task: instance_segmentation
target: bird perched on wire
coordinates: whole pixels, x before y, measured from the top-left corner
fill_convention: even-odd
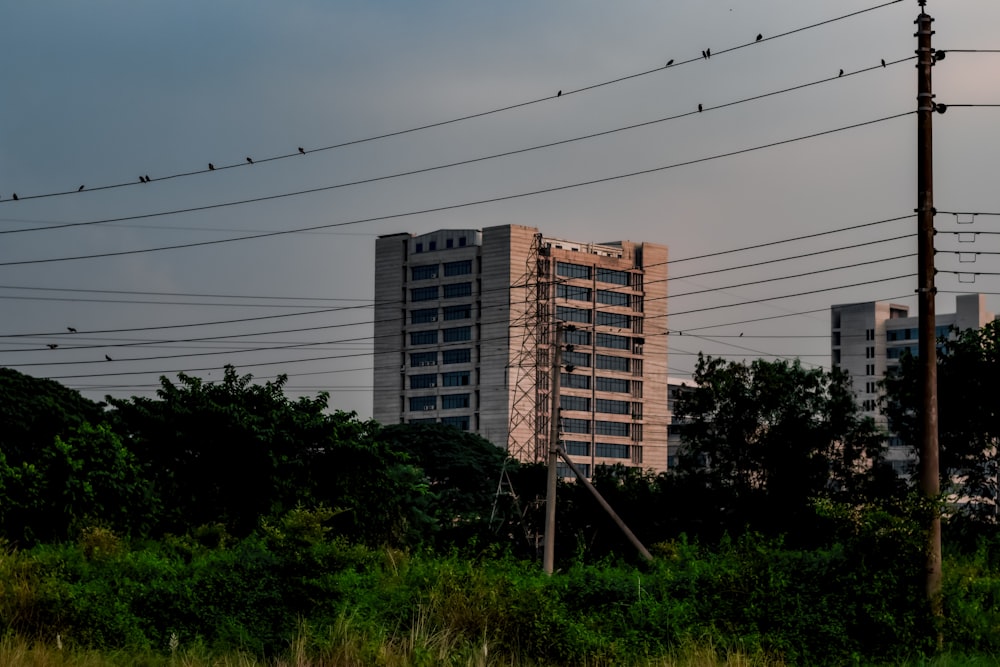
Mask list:
[[[76,333],[77,331],[77,329],[73,327],[67,327],[68,332],[72,333]]]
[[[58,344],[51,344],[53,343],[47,344],[47,346],[49,349],[56,349],[58,346]]]
[[[78,192],[83,191],[85,186],[84,185],[80,185],[78,189]]]
[[[247,157],[246,160],[249,164],[254,164],[254,161],[249,157]]]
[[[562,91],[560,89],[557,93],[557,97],[561,96],[562,95]]]
[[[759,33],[756,38],[757,43],[758,42],[762,40],[763,38],[762,34]]]
[[[674,61],[674,59],[670,59],[666,64],[666,67],[668,67],[672,65]]]
[[[208,166],[209,170],[215,170],[215,167],[213,163],[208,163]]]
[[[150,177],[147,175],[145,175],[145,182],[148,183],[151,181]]]
[[[113,360],[109,355],[105,355],[105,359],[108,361],[113,361]]]
[[[698,106],[698,111],[701,112],[702,112],[703,108],[702,104],[699,103]]]
[[[305,152],[304,148],[300,147],[298,147],[298,152],[301,154],[305,154]]]
[[[705,55],[706,59],[710,59],[711,55],[711,51],[709,47],[708,49],[705,50]]]
[[[19,200],[18,199],[18,197],[16,193],[12,193],[12,199],[15,201]]]
[[[886,61],[883,59],[881,59],[881,65],[884,69],[886,66]]]
[[[844,71],[845,70],[841,69],[839,71],[838,77],[842,77],[844,75]]]

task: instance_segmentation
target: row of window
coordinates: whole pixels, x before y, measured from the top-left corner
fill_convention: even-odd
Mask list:
[[[411,267],[411,279],[414,281],[439,278],[441,265],[437,264],[431,264]],[[445,277],[472,274],[472,259],[453,262],[447,262],[443,264],[443,276]]]
[[[454,427],[464,431],[470,430],[470,416],[448,416],[440,418],[440,423]],[[428,424],[439,423],[437,418],[432,417],[430,418],[417,418],[408,420],[410,424]]]
[[[431,300],[435,300],[439,298],[454,298],[470,296],[472,293],[472,282],[465,282],[463,283],[456,283],[439,286],[435,285],[410,289],[410,298],[411,302],[415,302]]]
[[[630,458],[631,454],[631,446],[622,444],[604,443],[597,442],[594,447],[595,456],[606,458]],[[572,456],[590,456],[590,443],[586,441],[564,441],[562,444],[566,453]]]
[[[463,327],[456,327],[440,330],[442,343],[469,341],[472,337],[472,326],[465,326]],[[429,330],[423,331],[411,332],[409,335],[410,345],[429,345],[438,343],[439,335],[439,330]]]
[[[888,330],[886,334],[887,341],[917,340],[919,337],[919,330],[916,328],[906,328],[908,329]],[[944,325],[935,327],[935,338],[947,337],[952,331],[951,327],[947,325]],[[872,340],[875,340],[873,335]]]
[[[461,305],[447,306],[441,309],[444,321],[450,321],[464,319],[470,319],[472,316],[472,304],[459,304]],[[410,310],[410,324],[416,324],[430,323],[438,321],[439,313],[439,308],[429,308]]]
[[[466,408],[470,407],[470,393],[462,394],[450,394],[441,396],[441,410]],[[414,411],[433,410],[437,409],[438,401],[438,396],[430,395],[432,396],[411,397],[409,400],[409,410]]]
[[[599,325],[627,329],[632,328],[632,316],[601,311],[596,311],[596,318],[593,310],[556,305],[556,319],[566,322],[589,323],[595,322]]]
[[[597,420],[592,421],[585,419],[563,418],[561,421],[562,431],[566,433],[573,433],[590,434],[592,429],[594,434],[599,435],[605,435],[621,437],[630,437],[632,430],[632,424],[627,422],[617,422]]]
[[[573,351],[565,351],[562,355],[562,360],[565,366],[581,367],[580,368],[593,366],[597,369],[602,370],[609,370],[623,372],[629,372],[632,368],[633,360],[627,357],[622,357],[598,354],[592,355],[589,353]]]
[[[558,276],[573,278],[579,278],[590,279],[593,275],[591,266],[559,261],[556,265],[556,272]],[[629,286],[629,272],[598,267],[596,269],[596,281],[615,284]]]
[[[438,249],[436,240],[430,240],[427,245],[427,251],[434,251]],[[415,245],[415,253],[423,253],[425,247],[423,242],[417,242]],[[446,241],[446,248],[450,249],[456,247],[456,240],[449,237]],[[457,247],[465,247],[467,244],[467,238],[463,236],[464,237],[458,237],[457,242]]]
[[[617,378],[611,378],[598,376],[596,378],[595,387],[597,391],[630,394],[630,380]],[[577,389],[591,389],[591,376],[588,375],[565,373],[560,374],[560,383],[562,387]],[[636,395],[641,395],[641,391]]]
[[[560,284],[557,285],[556,296],[562,299],[590,302],[592,298],[593,289],[574,285]],[[630,295],[626,293],[603,290],[597,290],[597,302],[601,304],[617,306],[628,307],[630,303]]]
[[[445,350],[441,351],[440,355],[442,364],[448,364],[467,363],[471,362],[471,348],[461,348],[463,349]],[[438,351],[410,353],[410,366],[415,367],[430,366],[437,365],[438,361]]]
[[[599,398],[594,401],[595,412],[613,414],[630,415],[637,411],[641,413],[641,404],[636,404],[637,409],[635,411],[631,402],[627,401]],[[560,395],[560,407],[564,410],[570,410],[591,412],[591,398],[582,396],[564,395]]]
[[[440,383],[442,387],[462,386],[466,386],[470,384],[471,380],[471,371],[456,371],[454,372],[446,372],[440,374]],[[419,374],[409,376],[410,389],[423,389],[438,387],[438,373],[431,373],[429,374]]]

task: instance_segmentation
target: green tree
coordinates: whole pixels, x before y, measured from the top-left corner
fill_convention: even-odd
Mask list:
[[[963,500],[959,505],[964,513],[977,518],[995,520],[998,477],[997,443],[1000,436],[1000,403],[996,400],[1000,392],[1000,321],[995,320],[980,329],[969,329],[939,343],[938,366],[938,403],[941,488],[944,493]],[[919,365],[913,356],[905,355],[901,360],[897,371],[886,378],[883,406],[890,421],[890,427],[903,443],[916,449],[919,435],[918,408],[920,398]]]
[[[379,436],[392,450],[406,456],[411,463],[421,469],[429,487],[431,508],[439,529],[449,533],[449,539],[463,540],[488,526],[506,454],[503,450],[478,435],[440,424],[412,425],[399,424],[383,427]]]
[[[675,417],[683,423],[680,474],[686,477],[688,490],[701,489],[700,511],[707,524],[715,514],[732,528],[749,525],[762,530],[808,530],[813,500],[819,497],[850,497],[869,492],[873,469],[881,461],[883,442],[872,420],[861,416],[846,372],[803,368],[799,362],[756,360],[748,364],[700,356],[691,387],[679,393]]]
[[[378,424],[358,420],[353,413],[327,412],[327,394],[292,401],[283,394],[286,375],[267,383],[254,383],[251,375],[241,376],[229,365],[221,382],[208,382],[179,373],[177,384],[163,377],[156,398],[136,397],[125,400],[109,398],[116,428],[135,455],[161,501],[161,513],[153,519],[157,532],[184,533],[201,525],[221,523],[239,537],[255,531],[263,517],[280,516],[297,507],[336,507],[335,529],[342,534],[375,543],[417,541],[429,523],[425,513],[427,489],[421,471],[402,454],[380,441]]]

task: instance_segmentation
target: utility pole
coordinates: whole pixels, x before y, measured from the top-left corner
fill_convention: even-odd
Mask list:
[[[941,519],[938,503],[940,492],[937,380],[936,327],[935,309],[934,224],[932,137],[932,115],[936,108],[932,91],[932,68],[936,59],[931,44],[933,19],[924,11],[926,0],[917,0],[921,11],[916,21],[918,42],[917,57],[918,83],[917,109],[918,129],[918,206],[916,210],[918,219],[918,322],[919,334],[918,353],[921,383],[919,480],[921,493],[935,505],[928,532],[926,560],[926,592],[932,615],[936,618],[943,616],[942,595],[942,564]],[[939,629],[938,638],[939,648],[943,640]]]
[[[554,551],[556,507],[558,448],[560,429],[560,377],[562,361],[561,341],[563,329],[562,323],[556,323],[551,349],[554,356],[551,371],[551,383],[550,433],[548,446],[544,544],[543,553],[543,571],[551,576],[554,570]]]

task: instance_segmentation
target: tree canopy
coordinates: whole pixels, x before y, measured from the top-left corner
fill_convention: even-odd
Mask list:
[[[1000,321],[995,320],[980,329],[970,329],[939,342],[937,380],[940,462],[942,491],[961,501],[958,505],[964,512],[982,518],[995,517],[998,466],[997,447],[1000,429]],[[904,444],[917,449],[919,433],[919,368],[915,356],[904,355],[896,372],[886,378],[884,407],[892,430]]]
[[[872,420],[861,415],[855,401],[848,376],[840,370],[805,369],[800,362],[756,360],[748,364],[700,356],[691,386],[679,391],[674,417],[680,422],[683,445],[678,473],[688,479],[687,489],[702,496],[690,504],[709,521],[721,516],[723,523],[754,526],[763,529],[785,530],[809,518],[812,499],[859,492],[868,484],[882,457],[882,439]]]

